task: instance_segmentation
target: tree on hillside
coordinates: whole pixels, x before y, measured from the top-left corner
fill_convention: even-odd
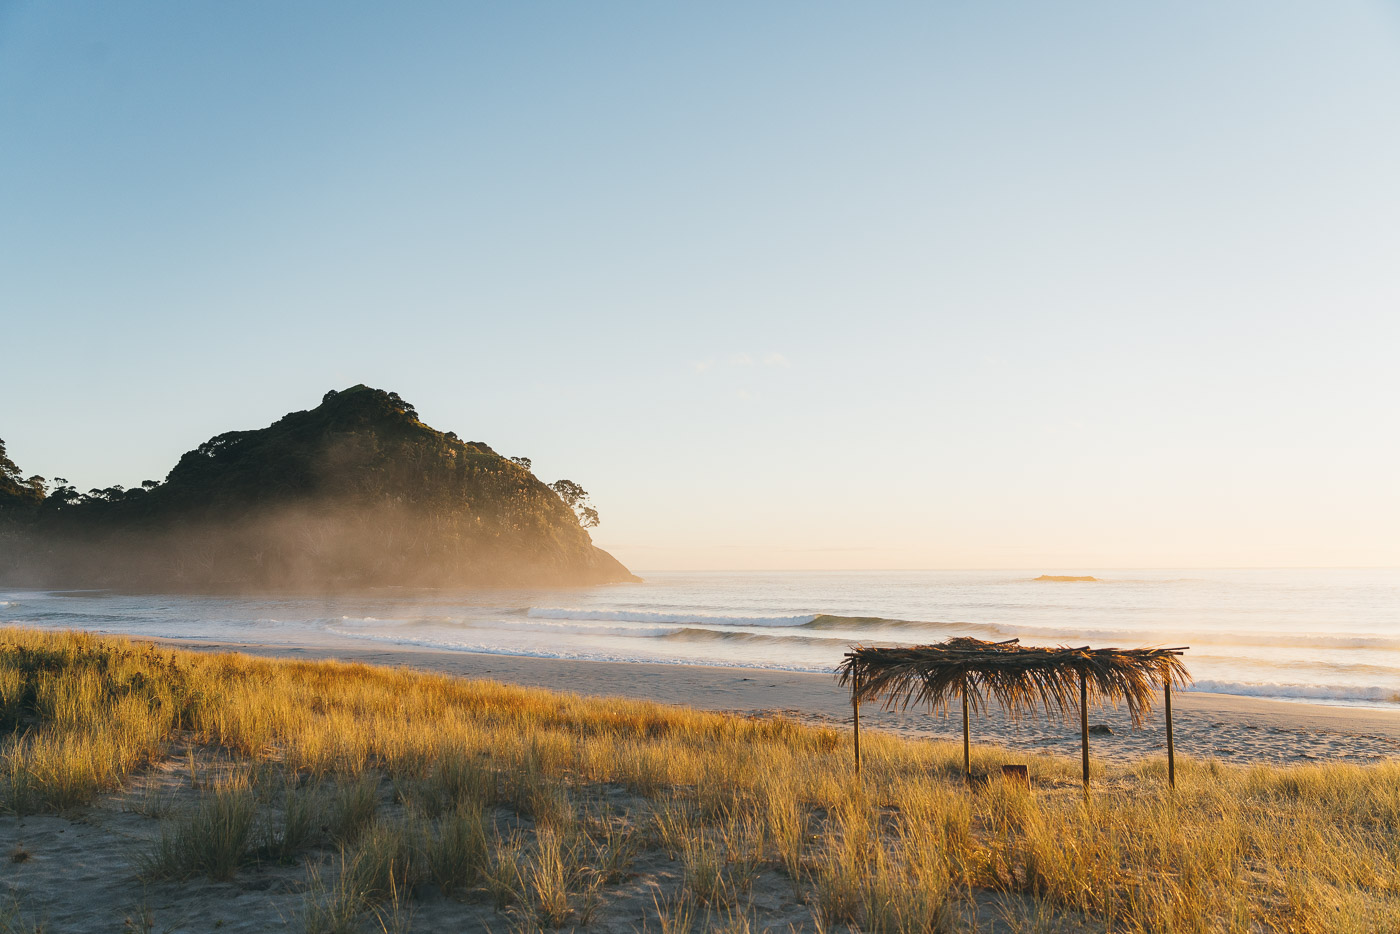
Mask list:
[[[414,406],[401,398],[397,392],[388,392],[387,398],[400,408],[402,412],[414,420],[418,420],[418,415]]]
[[[5,442],[0,438],[0,516],[9,516],[35,508],[44,500],[47,492],[47,482],[45,478],[35,475],[25,479],[17,464],[8,456]]]
[[[600,521],[598,511],[590,505],[588,493],[578,484],[566,479],[562,479],[548,486],[552,489],[577,516],[581,527],[586,529],[598,527]]]

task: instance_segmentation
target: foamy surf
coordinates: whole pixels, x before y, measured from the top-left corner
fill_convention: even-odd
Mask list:
[[[532,606],[527,612],[528,617],[542,619],[595,620],[648,623],[688,623],[720,626],[789,627],[803,626],[812,623],[817,617],[811,614],[786,616],[723,616],[692,612],[661,612],[606,609],[538,608]]]
[[[1106,582],[1084,587],[1048,587],[1023,572],[648,574],[647,584],[568,591],[404,592],[384,596],[333,598],[251,598],[0,590],[0,623],[142,635],[276,643],[318,636],[494,654],[831,672],[851,644],[922,644],[962,635],[995,640],[1019,638],[1026,644],[1118,646],[1189,645],[1186,661],[1199,690],[1337,704],[1400,705],[1400,571],[1133,572],[1129,581],[1086,568]]]
[[[1322,635],[1310,633],[1242,631],[1192,631],[1185,627],[1175,630],[1092,629],[964,622],[925,621],[874,617],[849,617],[819,614],[807,625],[816,629],[867,632],[886,630],[914,633],[923,632],[943,637],[947,634],[1003,638],[1019,637],[1022,641],[1057,645],[1112,642],[1140,646],[1174,644],[1252,646],[1310,649],[1365,649],[1400,652],[1400,638],[1346,632]]]
[[[1189,690],[1204,692],[1277,699],[1334,702],[1345,702],[1382,705],[1400,704],[1400,692],[1394,686],[1366,685],[1359,686],[1285,683],[1255,683],[1213,680],[1198,680]]]

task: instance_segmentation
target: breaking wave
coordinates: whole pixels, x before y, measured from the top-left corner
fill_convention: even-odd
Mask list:
[[[1027,641],[1066,642],[1094,642],[1114,641],[1132,645],[1185,644],[1247,646],[1314,649],[1364,649],[1400,651],[1400,639],[1359,633],[1339,633],[1329,634],[1210,631],[1190,633],[1092,629],[1088,630],[1069,630],[1062,627],[1041,627],[1026,625],[902,620],[873,617],[849,617],[820,614],[813,619],[810,628],[833,630],[919,630],[937,634],[942,633],[1004,638],[1019,637]]]
[[[524,614],[533,619],[579,621],[587,620],[701,626],[800,629],[848,632],[857,640],[870,634],[889,633],[891,640],[908,641],[916,632],[929,641],[960,635],[998,640],[1019,637],[1028,642],[1116,644],[1127,646],[1160,645],[1196,645],[1249,646],[1290,649],[1364,649],[1400,652],[1400,638],[1360,633],[1334,633],[1328,634],[1228,631],[1171,631],[1087,629],[957,621],[928,621],[824,614],[785,616],[708,615],[699,613],[635,611],[608,609],[531,608]]]
[[[838,637],[830,637],[768,634],[739,631],[719,631],[710,629],[686,627],[665,633],[662,637],[673,641],[792,645],[796,644],[812,646],[829,645],[835,647],[844,647],[850,645],[850,640]]]
[[[819,617],[812,615],[766,617],[752,616],[723,616],[692,613],[676,613],[611,610],[589,610],[562,608],[531,608],[527,612],[527,616],[540,619],[597,620],[623,622],[693,624],[725,626],[795,627],[808,625]]]
[[[1276,699],[1336,701],[1359,703],[1392,704],[1400,703],[1400,693],[1394,686],[1358,686],[1313,684],[1259,683],[1213,680],[1200,680],[1187,690],[1235,695],[1253,696]]]

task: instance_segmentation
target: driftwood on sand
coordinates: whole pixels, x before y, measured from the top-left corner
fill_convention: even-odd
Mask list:
[[[1136,728],[1150,712],[1157,689],[1163,689],[1167,709],[1168,778],[1174,785],[1174,752],[1170,717],[1172,685],[1190,685],[1191,678],[1180,658],[1186,647],[1125,649],[1021,646],[1018,639],[997,643],[963,637],[932,645],[905,647],[853,647],[837,670],[840,685],[850,688],[857,725],[857,767],[859,771],[858,720],[860,702],[880,702],[887,709],[926,705],[931,709],[946,709],[954,699],[962,703],[965,771],[970,778],[970,712],[984,713],[993,701],[1011,717],[1042,711],[1067,717],[1078,712],[1081,726],[1084,784],[1088,786],[1088,705],[1124,702]]]

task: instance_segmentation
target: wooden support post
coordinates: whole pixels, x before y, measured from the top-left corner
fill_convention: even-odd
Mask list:
[[[964,739],[964,767],[965,781],[970,784],[971,780],[970,757],[970,721],[967,691],[968,687],[965,675],[962,682],[962,720]]]
[[[860,730],[859,715],[859,701],[860,683],[859,676],[856,676],[853,682],[852,704],[853,708],[853,725],[855,772],[858,779],[861,775]]]
[[[1169,785],[1173,790],[1175,786],[1174,765],[1174,742],[1173,727],[1171,683],[1169,679],[1164,684],[1167,753],[1167,765]]]
[[[1082,773],[1083,786],[1086,794],[1089,788],[1090,780],[1089,741],[1089,731],[1087,707],[1088,694],[1087,689],[1087,673],[1081,671],[1081,689],[1080,694],[1081,706]]]

